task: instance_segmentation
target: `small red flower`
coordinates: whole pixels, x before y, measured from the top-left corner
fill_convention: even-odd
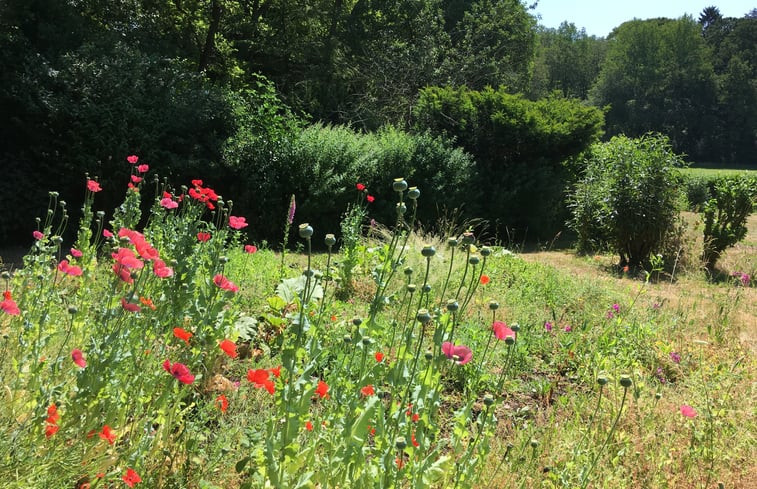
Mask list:
[[[276,366],[278,367],[275,367],[268,369],[271,375],[272,375],[276,378],[280,378],[281,366]]]
[[[225,339],[219,343],[219,347],[223,350],[225,354],[231,358],[237,358],[238,354],[236,349],[237,347],[235,343],[227,339]]]
[[[82,351],[78,349],[74,349],[71,353],[71,356],[74,363],[81,368],[85,368],[87,365],[86,361],[83,357],[83,355]]]
[[[10,290],[3,291],[4,300],[0,302],[0,307],[6,314],[13,315],[20,315],[20,310],[16,302],[12,299],[12,295]]]
[[[96,193],[101,191],[102,189],[100,185],[97,181],[89,179],[87,181],[87,189],[91,192]]]
[[[231,228],[239,230],[244,228],[248,226],[248,224],[245,217],[229,216],[229,225]]]
[[[83,256],[83,252],[75,248],[71,248],[70,251],[72,257],[78,258]]]
[[[397,466],[398,470],[401,470],[404,466],[405,463],[402,457],[397,457],[395,460],[395,465]]]
[[[141,478],[132,468],[128,468],[125,475],[121,478],[128,487],[133,488],[136,483],[142,482]]]
[[[311,422],[311,421],[308,420],[305,424],[305,427],[307,431],[313,431],[313,426]]]
[[[171,365],[167,359],[163,364],[163,368],[168,371],[171,375],[181,382],[188,385],[193,383],[195,379],[195,376],[191,374],[187,366],[178,362]]]
[[[361,394],[364,396],[370,396],[375,395],[375,391],[373,386],[369,384],[361,388]]]
[[[481,275],[480,279],[480,283],[483,285],[487,285],[490,281],[490,279],[488,275]]]
[[[367,188],[366,187],[365,185],[361,183],[357,183],[356,186],[357,190],[359,191],[363,191]]]
[[[197,236],[198,241],[202,242],[206,242],[211,239],[211,234],[206,232],[199,232],[198,231]]]
[[[39,231],[35,230],[32,234],[35,239],[36,240],[38,241],[43,239],[44,238],[44,234]]]
[[[59,414],[58,413],[56,404],[52,404],[48,407],[47,412],[47,419],[46,421],[51,424],[57,424],[57,422],[60,418]]]
[[[59,431],[59,426],[51,424],[48,424],[45,429],[45,437],[49,439]]]
[[[143,178],[136,175],[131,175],[131,183],[136,184],[138,184],[142,182]]]
[[[121,303],[122,307],[125,311],[132,312],[137,312],[141,311],[141,307],[137,304],[129,302],[126,301],[125,298],[121,298]]]
[[[247,377],[248,381],[254,384],[255,388],[265,388],[272,395],[275,391],[275,384],[269,379],[270,373],[267,369],[257,369],[255,370],[248,370]]]
[[[201,187],[203,184],[203,180],[199,179],[195,179],[191,180],[191,182],[194,187]]]
[[[214,284],[220,288],[227,291],[234,292],[234,293],[238,291],[239,287],[222,275],[218,273],[213,279]]]
[[[82,269],[78,266],[69,265],[69,260],[65,259],[60,262],[58,266],[58,270],[68,275],[73,276],[81,276],[83,273]]]
[[[98,435],[100,438],[106,440],[112,445],[117,437],[117,436],[111,429],[108,425],[104,425],[101,432]]]
[[[316,393],[319,397],[320,398],[324,399],[329,397],[328,393],[329,387],[327,383],[321,380],[319,380],[316,389]]]
[[[509,337],[515,340],[516,336],[515,332],[507,326],[504,322],[500,321],[494,321],[492,325],[492,329],[494,332],[495,337],[499,340],[504,340]]]
[[[417,440],[415,436],[415,435],[414,431],[411,436],[411,442],[414,447],[417,448],[421,445],[420,444]]]
[[[418,413],[414,413],[412,416],[412,422],[418,422],[420,418],[419,414]]]
[[[139,159],[138,156],[134,155],[131,155],[127,157],[127,161],[131,164],[135,164],[137,163]]]
[[[245,253],[252,254],[257,252],[257,247],[253,245],[248,245],[250,244],[246,245],[245,244],[244,249]]]
[[[226,412],[229,404],[228,400],[224,394],[220,394],[215,400],[216,404],[223,414]]]
[[[107,229],[103,229],[102,233],[103,237],[107,238],[111,238],[114,236],[112,232]]]
[[[367,202],[371,203],[375,201],[375,197],[371,195],[367,195],[366,198]]]
[[[680,407],[680,411],[683,416],[691,418],[695,418],[697,415],[697,413],[694,408],[688,405],[683,405]]]
[[[137,167],[138,172],[143,173],[149,171],[149,166],[146,164],[142,164]]]
[[[173,333],[175,337],[179,339],[184,341],[188,346],[190,338],[193,336],[193,333],[187,331],[181,328],[177,327],[173,329]]]
[[[375,427],[370,426],[372,425],[367,425],[367,430],[370,435],[374,436],[376,432],[376,431]]]
[[[384,358],[384,354],[380,352],[376,352],[375,354],[375,358],[376,362],[381,363]]]

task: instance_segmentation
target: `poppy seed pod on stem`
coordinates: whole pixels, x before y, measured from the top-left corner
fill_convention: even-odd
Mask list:
[[[406,204],[405,206],[404,202],[400,202],[396,204],[396,211],[398,215],[403,215],[406,213],[407,209]]]
[[[428,310],[424,308],[418,310],[416,317],[416,319],[420,322],[424,324],[430,322],[431,318],[431,316]]]
[[[469,257],[469,263],[472,265],[478,265],[480,261],[479,257],[474,255]]]
[[[494,301],[490,301],[489,304],[489,309],[493,311],[497,310],[499,307],[499,306],[498,302]]]
[[[630,387],[632,384],[632,380],[630,376],[626,375],[621,375],[620,378],[620,385],[626,389]]]
[[[431,245],[424,245],[421,251],[422,256],[429,258],[435,255],[435,248]]]
[[[395,178],[392,184],[392,186],[393,190],[397,192],[401,192],[405,191],[408,187],[408,185],[404,178],[400,177],[401,178]]]
[[[302,223],[304,224],[300,224],[298,228],[299,236],[304,239],[309,239],[312,237],[313,233],[314,232],[312,227],[307,223]]]
[[[475,235],[471,232],[464,232],[462,238],[462,243],[468,245],[473,244],[475,240]]]
[[[454,238],[448,238],[447,243],[448,246],[452,247],[456,247],[459,243],[458,239]]]
[[[334,234],[328,234],[327,233],[324,239],[324,242],[327,247],[331,247],[336,243],[336,239]]]
[[[447,301],[446,307],[448,311],[454,312],[458,310],[459,306],[458,302],[453,299],[451,299]]]
[[[419,198],[420,194],[420,190],[416,187],[410,187],[407,195],[409,199],[413,200],[417,200]]]
[[[481,248],[480,253],[482,256],[486,257],[490,256],[492,252],[491,248],[485,246]]]

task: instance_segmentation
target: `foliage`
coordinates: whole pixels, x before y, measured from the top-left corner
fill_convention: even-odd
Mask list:
[[[637,139],[631,139],[624,136],[616,136],[608,142],[595,145],[590,151],[584,176],[576,186],[571,198],[572,217],[571,226],[577,231],[579,250],[588,251],[608,247],[620,256],[620,266],[639,267],[647,263],[651,254],[662,252],[669,233],[673,230],[680,200],[680,174],[678,169],[683,165],[682,159],[673,152],[667,139],[663,136],[650,134]]]
[[[555,224],[556,211],[562,207],[562,192],[570,182],[574,169],[564,166],[563,162],[583,151],[599,137],[603,114],[598,109],[586,106],[574,99],[567,99],[554,94],[548,98],[533,102],[500,89],[487,88],[479,92],[460,87],[429,87],[422,91],[416,109],[416,127],[453,139],[476,158],[476,171],[475,186],[477,193],[476,205],[473,212],[490,221],[503,232],[505,226],[529,229],[538,238],[551,238],[556,229]]]
[[[725,250],[743,239],[747,235],[746,220],[757,204],[757,177],[722,177],[710,183],[709,193],[711,197],[706,202],[702,210],[704,225],[704,245],[703,260],[708,270],[713,271],[717,260]]]

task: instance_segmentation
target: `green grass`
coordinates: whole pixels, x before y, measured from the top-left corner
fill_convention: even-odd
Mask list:
[[[708,179],[713,177],[734,176],[752,176],[757,175],[757,169],[753,168],[694,168],[690,167],[682,170],[684,175],[692,177],[699,177]]]

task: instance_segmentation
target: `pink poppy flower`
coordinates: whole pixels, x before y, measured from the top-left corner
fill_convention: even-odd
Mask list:
[[[58,266],[58,270],[66,274],[73,276],[81,276],[83,272],[81,268],[77,266],[70,266],[68,260],[65,259],[60,262]]]
[[[131,177],[131,181],[133,184],[137,184],[142,182],[143,178],[136,175],[132,175]]]
[[[248,226],[248,224],[245,217],[229,216],[229,225],[231,228],[239,230],[244,228]]]
[[[121,298],[121,304],[124,310],[130,312],[137,312],[141,311],[141,307],[137,304],[128,302],[124,299],[126,298]]]
[[[168,210],[178,208],[179,204],[170,197],[166,197],[162,199],[161,198],[160,205]]]
[[[131,155],[127,157],[127,161],[131,164],[135,164],[137,163],[139,159],[138,156],[134,155]]]
[[[149,170],[149,166],[146,164],[140,164],[142,165],[138,165],[137,169],[140,173],[144,173],[148,171]]]
[[[367,195],[366,198],[367,202],[371,203],[375,201],[375,197],[371,195]]]
[[[3,291],[4,300],[0,302],[0,307],[6,314],[13,315],[20,315],[20,310],[16,303],[12,298],[10,290]]]
[[[100,192],[102,189],[99,183],[99,182],[89,179],[87,181],[87,189],[92,192],[95,193]]]
[[[694,408],[688,405],[681,405],[680,410],[681,414],[686,417],[693,418],[697,416],[697,413]]]
[[[198,232],[197,234],[197,238],[199,242],[206,242],[211,239],[211,234],[206,232]]]
[[[70,251],[71,255],[76,258],[82,257],[83,255],[82,251],[79,250],[74,248],[71,248]]]
[[[365,190],[366,186],[365,185],[361,183],[357,183],[356,186],[356,187],[358,191],[362,191]]]
[[[86,361],[83,357],[83,355],[82,351],[78,349],[74,349],[71,353],[71,356],[74,363],[81,368],[85,368],[87,365]]]
[[[173,365],[166,359],[163,364],[163,368],[179,381],[185,384],[191,384],[195,381],[195,376],[191,374],[191,373],[187,366],[181,363],[174,363]]]
[[[245,253],[252,254],[256,252],[257,252],[257,247],[253,245],[248,245],[250,244],[246,245],[245,244],[244,249]]]
[[[39,241],[43,239],[44,238],[44,234],[39,231],[35,230],[32,234],[35,239],[35,240]]]
[[[220,288],[227,291],[234,292],[234,293],[238,291],[239,287],[222,275],[218,273],[213,279],[214,284]]]
[[[459,365],[463,365],[471,361],[473,354],[469,347],[462,345],[455,345],[449,342],[444,342],[442,345],[442,351],[448,359],[453,359],[457,358],[457,362]]]
[[[164,261],[160,259],[156,259],[153,263],[153,270],[154,274],[160,278],[168,278],[172,276],[174,272],[172,268],[167,266]]]
[[[498,340],[504,340],[509,337],[514,341],[516,337],[515,332],[507,326],[504,322],[500,321],[494,321],[492,325],[492,329],[495,335]]]
[[[112,232],[107,229],[103,229],[102,234],[105,238],[110,238],[114,236]]]

